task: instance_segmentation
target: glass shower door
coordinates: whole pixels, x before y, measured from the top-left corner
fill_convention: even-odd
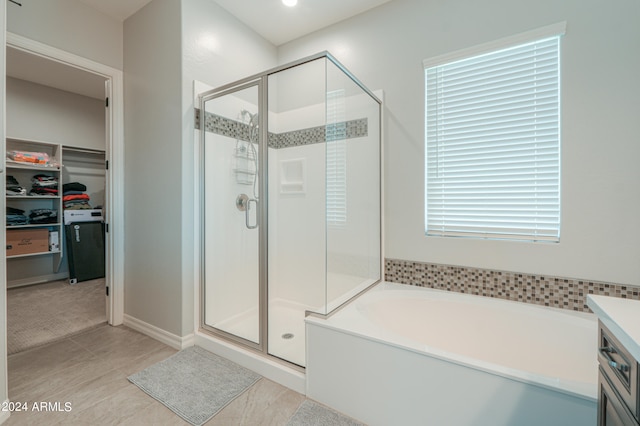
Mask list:
[[[259,82],[255,81],[223,92],[211,95],[203,100],[204,110],[200,114],[200,129],[205,132],[203,147],[203,159],[204,235],[203,248],[206,265],[204,269],[203,306],[205,327],[254,347],[259,347],[261,343],[260,335],[261,311],[260,305],[259,234],[258,222],[260,205],[259,182],[259,128],[258,124]]]

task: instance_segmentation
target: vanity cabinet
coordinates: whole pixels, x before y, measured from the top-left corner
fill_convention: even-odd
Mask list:
[[[639,371],[639,366],[637,361],[611,332],[600,321],[599,326],[599,348],[598,352],[599,370],[599,376],[598,385],[599,389],[598,412],[598,426],[640,426]]]

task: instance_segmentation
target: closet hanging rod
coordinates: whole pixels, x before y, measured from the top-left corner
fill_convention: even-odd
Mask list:
[[[81,148],[64,145],[63,146],[63,150],[72,151],[80,153],[87,153],[92,154],[105,155],[106,152],[104,150],[100,150],[87,148]]]
[[[104,160],[90,159],[92,160],[86,159],[74,159],[64,158],[62,166],[65,167],[69,167],[73,168],[82,167],[82,165],[96,165],[100,166],[104,168],[105,164],[106,164]]]

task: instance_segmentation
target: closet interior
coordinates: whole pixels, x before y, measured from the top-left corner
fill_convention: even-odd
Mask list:
[[[107,202],[106,195],[105,154],[106,148],[105,77],[7,46],[6,109],[6,157],[5,161],[6,197],[7,334],[9,354],[62,338],[106,322],[105,295],[105,234],[103,212]]]

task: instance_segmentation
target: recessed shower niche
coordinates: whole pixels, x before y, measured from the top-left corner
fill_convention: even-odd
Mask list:
[[[296,194],[300,195],[305,193],[305,183],[306,179],[305,175],[306,167],[306,158],[296,158],[298,159],[281,160],[280,163],[279,185],[281,194]]]
[[[200,94],[201,219],[202,223],[201,329],[298,366],[305,366],[305,314],[326,315],[381,279],[381,102],[329,54],[324,52]]]

